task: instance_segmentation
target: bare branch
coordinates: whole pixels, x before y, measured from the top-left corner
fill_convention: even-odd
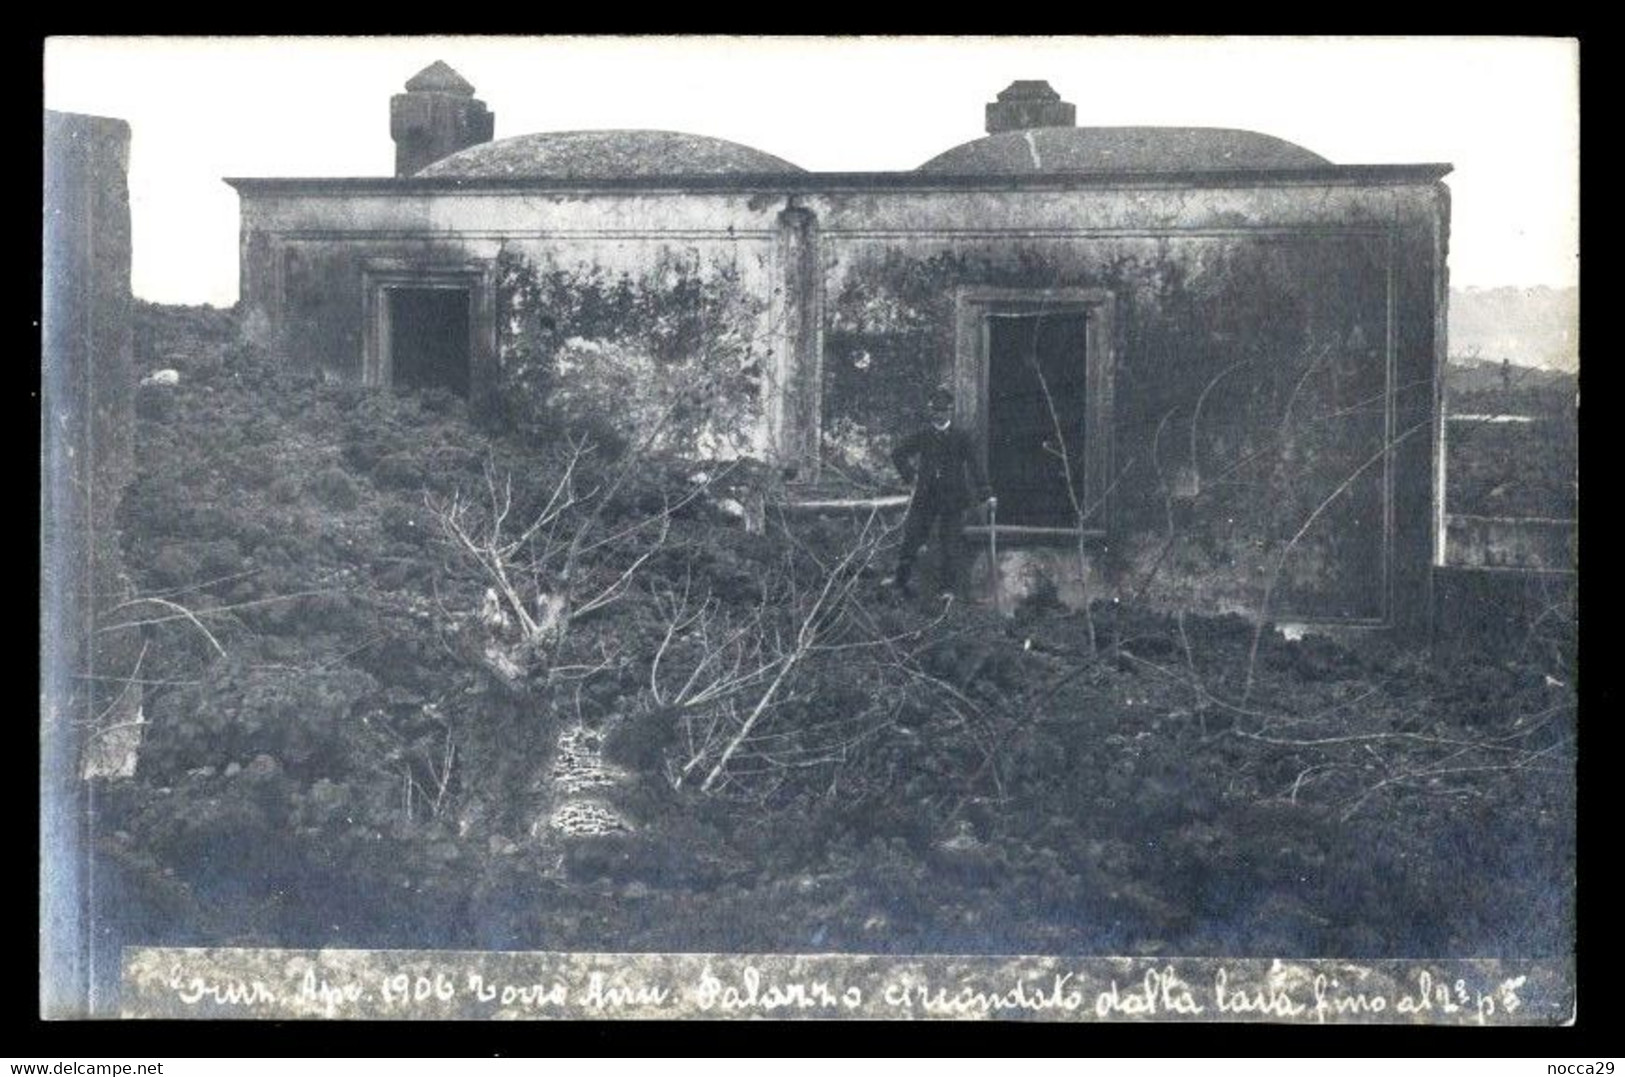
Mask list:
[[[122,602],[110,608],[109,613],[136,605],[149,604],[174,611],[175,616],[137,621],[127,621],[101,627],[98,631],[109,631],[146,625],[154,625],[178,618],[184,619],[193,625],[208,641],[221,657],[226,657],[226,652],[219,642],[194,612],[179,604],[162,598],[148,596]],[[218,612],[234,607],[217,607],[204,613]]]
[[[1303,523],[1284,546],[1267,578],[1263,593],[1257,610],[1242,695],[1243,702],[1249,698],[1254,681],[1257,657],[1264,627],[1268,618],[1274,591],[1286,562],[1296,545],[1326,510],[1368,469],[1391,453],[1397,445],[1417,433],[1432,428],[1430,420],[1411,427],[1385,443],[1374,453],[1352,471],[1308,514]]]

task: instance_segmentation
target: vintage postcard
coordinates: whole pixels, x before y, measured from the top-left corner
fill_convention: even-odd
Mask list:
[[[1567,1023],[1574,1014],[1578,339],[1578,42],[1560,39],[934,38],[57,38],[46,41],[40,1011],[49,1018],[859,1018],[1503,1025]]]

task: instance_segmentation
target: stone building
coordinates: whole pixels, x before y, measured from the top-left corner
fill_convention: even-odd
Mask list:
[[[398,173],[391,178],[231,179],[241,198],[241,297],[251,330],[295,361],[375,385],[440,386],[493,407],[530,388],[568,396],[572,374],[599,365],[620,376],[627,405],[650,383],[704,385],[721,417],[703,438],[708,451],[756,453],[779,464],[794,498],[898,492],[885,457],[935,384],[953,385],[959,419],[976,434],[999,498],[999,546],[1006,575],[1047,571],[1064,583],[1081,550],[1093,594],[1212,610],[1267,610],[1275,619],[1412,628],[1426,621],[1439,525],[1435,493],[1449,206],[1444,164],[1340,165],[1270,135],[1221,128],[1076,127],[1076,110],[1044,82],[1017,81],[986,106],[986,133],[901,173],[808,172],[774,156],[717,138],[660,131],[558,131],[492,140],[493,117],[462,77],[437,62],[390,103]]]

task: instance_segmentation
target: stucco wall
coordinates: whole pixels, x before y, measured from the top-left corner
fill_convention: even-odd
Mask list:
[[[542,411],[587,421],[596,400],[639,417],[670,417],[678,390],[715,398],[706,415],[682,414],[691,441],[705,452],[770,454],[764,405],[786,349],[777,339],[784,297],[774,286],[778,202],[754,203],[749,197],[709,198],[643,195],[631,197],[445,196],[245,200],[242,249],[246,323],[294,362],[356,380],[365,377],[369,266],[483,266],[492,321],[490,354],[476,354],[476,401],[509,416],[538,420]]]
[[[1198,575],[1209,589],[1224,579],[1244,592],[1267,568],[1271,553],[1346,483],[1286,562],[1283,598],[1301,616],[1381,619],[1384,469],[1379,458],[1387,435],[1386,241],[1380,236],[1294,238],[1233,236],[918,243],[909,253],[873,240],[848,246],[833,279],[824,360],[825,451],[846,472],[885,475],[885,451],[913,424],[928,386],[953,377],[955,289],[974,284],[1016,289],[1099,288],[1115,298],[1113,443],[1106,525],[1113,538],[1102,550],[1134,589]],[[1188,570],[1159,580],[1158,563],[1171,558]]]
[[[928,387],[956,378],[955,297],[967,288],[1104,290],[1113,297],[1111,459],[1103,537],[1090,556],[1108,595],[1193,608],[1269,611],[1278,618],[1375,623],[1426,617],[1411,599],[1426,592],[1434,431],[1437,297],[1443,274],[1443,191],[1429,183],[1397,187],[1313,184],[1275,188],[1174,189],[1150,186],[1114,190],[916,193],[911,197],[807,199],[820,218],[826,304],[818,416],[825,469],[877,485],[895,481],[885,457],[901,432],[915,424]]]
[[[809,177],[784,186],[421,189],[250,192],[244,197],[244,294],[254,322],[301,360],[353,377],[361,368],[363,267],[370,258],[499,264],[496,308],[498,393],[512,400],[516,369],[607,369],[610,384],[651,386],[686,363],[720,359],[730,393],[756,396],[755,407],[723,407],[720,422],[754,425],[741,447],[771,456],[802,479],[840,477],[877,491],[895,483],[885,459],[930,387],[956,373],[956,299],[965,288],[1092,289],[1110,295],[1113,398],[1104,536],[1091,555],[1114,594],[1206,608],[1256,608],[1268,591],[1271,611],[1283,617],[1376,623],[1402,621],[1424,605],[1433,537],[1433,455],[1446,215],[1443,189],[1432,181],[1363,178],[1352,173],[1311,179],[973,181],[962,178],[885,182]]]

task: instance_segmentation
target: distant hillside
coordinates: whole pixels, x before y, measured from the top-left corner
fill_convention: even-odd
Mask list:
[[[1451,289],[1449,316],[1449,351],[1452,359],[1509,360],[1516,364],[1564,371],[1577,371],[1579,362],[1578,317],[1578,289],[1500,287]]]
[[[1499,413],[1514,416],[1533,416],[1543,422],[1556,422],[1566,427],[1573,426],[1579,402],[1579,377],[1564,370],[1548,370],[1510,365],[1503,376],[1500,362],[1459,362],[1451,362],[1445,373],[1445,412],[1454,416],[1494,416]]]
[[[1576,373],[1565,370],[1553,370],[1514,365],[1503,374],[1501,362],[1464,360],[1458,353],[1447,369],[1447,384],[1453,403],[1463,397],[1491,396],[1496,399],[1477,409],[1492,412],[1507,411],[1552,410],[1554,401],[1559,409],[1572,407],[1578,387]],[[1485,400],[1473,400],[1474,405],[1486,404]],[[1451,411],[1459,413],[1462,409],[1454,407]]]

